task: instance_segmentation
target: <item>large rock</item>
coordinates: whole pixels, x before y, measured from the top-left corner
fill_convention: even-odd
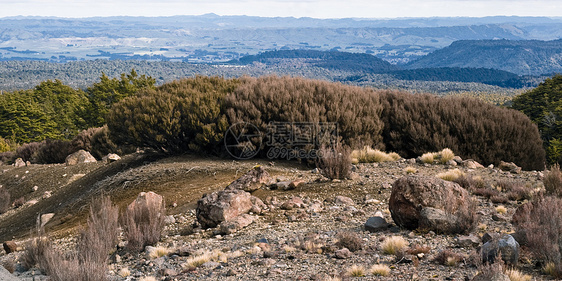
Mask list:
[[[209,194],[205,194],[202,198],[198,200],[196,214],[198,221],[203,228],[208,228],[215,227],[221,223],[221,222],[230,220],[238,216],[249,212],[253,208],[252,198],[253,196],[247,192],[240,190],[223,190],[225,191],[220,191]]]
[[[389,203],[389,208],[393,219],[397,225],[411,230],[421,227],[441,233],[462,233],[470,230],[476,222],[476,217],[474,211],[474,204],[468,192],[457,184],[434,177],[414,176],[408,176],[399,179],[393,183],[393,187]]]
[[[3,281],[16,281],[21,280],[21,279],[13,275],[1,265],[0,266],[0,280]]]
[[[112,153],[110,153],[108,154],[102,158],[102,161],[106,163],[110,163],[115,162],[121,160],[121,157],[119,155]]]
[[[231,234],[236,232],[249,225],[254,222],[256,216],[252,216],[248,214],[243,214],[241,215],[236,217],[232,219],[227,221],[223,221],[219,226],[220,232],[223,234]]]
[[[483,263],[494,263],[499,251],[501,253],[501,257],[504,262],[509,265],[516,265],[519,257],[519,243],[510,235],[505,235],[500,238],[491,240],[487,242],[482,246],[481,251],[482,259]]]
[[[226,187],[225,190],[242,190],[248,192],[252,192],[258,189],[265,184],[269,184],[272,180],[268,172],[261,166],[255,166],[255,167],[239,178]]]
[[[66,157],[65,162],[66,166],[74,165],[82,163],[94,163],[98,161],[88,152],[84,150],[80,150]]]
[[[25,167],[26,165],[26,164],[23,160],[22,158],[17,158],[14,163],[13,165],[16,167]]]
[[[129,212],[133,212],[135,210],[155,210],[160,211],[163,207],[164,201],[162,196],[154,192],[150,191],[151,192],[141,192],[133,202],[129,204],[127,208]],[[158,214],[161,215],[166,215],[164,214]]]
[[[512,162],[507,162],[501,161],[499,166],[498,167],[500,170],[505,171],[506,171],[517,174],[521,173],[522,169],[514,163]]]

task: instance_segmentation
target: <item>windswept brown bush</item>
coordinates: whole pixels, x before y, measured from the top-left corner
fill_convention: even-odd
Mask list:
[[[76,151],[71,142],[66,140],[51,140],[49,139],[43,142],[35,154],[34,161],[36,163],[43,164],[64,163],[67,156],[75,152]]]
[[[155,245],[160,239],[164,226],[164,221],[166,213],[165,204],[158,204],[153,200],[148,200],[146,204],[136,204],[133,209],[129,207],[122,216],[121,220],[121,224],[124,230],[125,236],[128,242],[127,248],[133,251],[142,251],[147,246]]]
[[[544,185],[546,190],[546,193],[550,195],[561,196],[562,194],[562,172],[560,171],[560,167],[557,163],[551,167],[551,168],[546,174],[544,177],[543,182]]]
[[[320,149],[320,157],[316,161],[316,165],[322,174],[328,178],[333,179],[344,179],[350,176],[351,168],[351,158],[350,154],[351,152],[349,148],[344,146],[339,142],[331,146],[325,146]]]
[[[519,207],[513,217],[513,223],[517,228],[519,232],[524,234],[527,242],[526,244],[529,250],[533,253],[535,257],[543,262],[543,264],[553,263],[552,274],[556,277],[562,277],[562,199],[556,197],[550,196],[548,197],[539,197],[532,202],[523,205]]]
[[[270,122],[308,123],[315,124],[330,122],[336,123],[338,127],[338,132],[345,144],[353,148],[361,148],[366,145],[383,150],[381,133],[383,125],[380,119],[382,108],[378,95],[371,89],[350,86],[322,81],[299,78],[268,76],[259,78],[242,78],[241,83],[236,90],[225,97],[225,109],[231,124],[245,122],[253,124],[265,135],[269,130],[268,126]]]
[[[24,144],[17,148],[16,153],[16,158],[22,158],[23,161],[28,161],[32,162],[35,161],[35,157],[37,152],[43,144],[45,142],[33,142],[25,144]]]
[[[80,150],[80,149],[91,152],[92,150],[92,143],[94,136],[95,135],[100,132],[103,128],[104,127],[98,127],[96,128],[89,128],[85,130],[82,131],[72,139],[72,145],[76,151]]]
[[[395,151],[404,157],[415,157],[427,151],[437,151],[445,148],[449,148],[463,158],[473,159],[481,163],[498,165],[501,160],[515,163],[527,170],[543,170],[545,163],[545,154],[537,127],[522,113],[514,110],[497,107],[476,99],[464,97],[449,97],[441,98],[426,94],[414,94],[387,91],[380,93],[383,107],[382,118],[385,125],[383,132],[384,141],[387,150]]]

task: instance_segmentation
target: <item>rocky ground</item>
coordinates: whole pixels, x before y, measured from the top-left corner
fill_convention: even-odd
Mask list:
[[[133,200],[138,192],[152,190],[166,197],[168,218],[163,237],[156,248],[148,248],[139,254],[129,253],[123,248],[124,240],[111,258],[109,275],[116,280],[139,280],[151,276],[159,280],[327,280],[331,278],[366,280],[470,280],[479,272],[474,263],[478,260],[477,250],[482,244],[480,239],[485,233],[494,234],[511,233],[515,231],[510,221],[517,207],[527,200],[494,203],[481,195],[471,195],[477,200],[479,219],[478,226],[470,233],[477,238],[468,239],[457,235],[445,235],[427,231],[401,229],[394,224],[389,211],[389,200],[393,183],[410,172],[414,175],[434,176],[445,171],[457,169],[492,186],[506,180],[518,183],[534,191],[544,188],[541,181],[542,172],[506,172],[492,167],[480,168],[435,164],[423,164],[403,159],[399,161],[354,165],[352,179],[331,181],[319,174],[315,169],[289,162],[271,162],[259,161],[237,162],[215,159],[202,159],[190,157],[160,158],[124,169],[105,180],[116,191],[109,194],[122,206]],[[250,225],[231,234],[224,234],[216,228],[204,229],[197,227],[195,211],[196,203],[203,193],[224,189],[231,182],[256,164],[261,164],[279,184],[266,185],[251,193],[266,204],[262,214],[249,214],[256,219]],[[23,253],[21,247],[25,239],[24,234],[12,233],[20,249],[10,254],[0,253],[0,262],[17,277],[26,280],[46,280],[38,269],[24,270],[17,260]],[[67,249],[73,244],[77,222],[67,218],[52,226],[58,248]],[[516,268],[538,280],[548,280],[523,248]],[[24,175],[26,170],[33,174],[45,168],[39,164],[30,167],[16,168],[5,166],[0,179],[0,183],[13,188],[16,183],[5,183],[15,173]],[[386,254],[382,248],[386,240],[395,235],[406,239],[408,246],[403,254]],[[367,220],[376,215],[382,216],[391,226],[375,233],[367,231],[364,226]],[[461,259],[446,266],[434,261],[440,252],[448,249],[460,255]],[[82,165],[78,174],[95,173],[111,164],[91,163]],[[368,270],[375,264],[387,265],[391,270],[388,276],[376,276]],[[354,266],[364,267],[364,277],[351,277],[348,271]],[[53,198],[62,193],[69,184],[52,187]],[[12,210],[0,217],[0,222],[8,220],[19,210]],[[54,165],[50,167],[53,175],[67,167]],[[294,188],[284,188],[286,182],[303,182]],[[66,209],[62,208],[55,213],[59,217],[68,217]],[[359,240],[345,239],[342,235],[358,236]],[[35,186],[34,182],[25,182],[26,186]],[[295,204],[283,204],[291,199]],[[346,246],[354,251],[342,250]],[[22,184],[20,175],[17,183]],[[354,243],[345,244],[349,240]]]

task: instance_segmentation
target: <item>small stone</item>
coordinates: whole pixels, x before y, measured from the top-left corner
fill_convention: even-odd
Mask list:
[[[364,226],[366,230],[372,233],[382,231],[388,229],[389,224],[387,222],[383,217],[379,216],[374,216],[376,217],[370,217],[366,222]]]
[[[48,213],[46,214],[42,214],[40,217],[40,227],[44,227],[54,216],[56,214],[52,213]]]
[[[35,191],[37,191],[39,188],[37,185],[35,186],[33,186],[32,190]]]
[[[476,246],[480,245],[480,238],[477,237],[471,234],[472,235],[464,236],[460,236],[456,238],[456,244],[460,247],[468,248],[473,247],[478,247]]]
[[[336,196],[334,202],[339,205],[353,205],[354,203],[354,202],[351,198],[344,196]]]
[[[352,253],[346,248],[342,248],[344,249],[337,250],[335,253],[335,257],[338,259],[346,259],[351,257],[352,255]]]

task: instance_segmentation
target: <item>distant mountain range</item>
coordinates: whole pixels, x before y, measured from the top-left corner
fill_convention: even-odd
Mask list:
[[[530,17],[437,18],[373,19],[350,18],[346,19],[277,18],[239,16],[220,16],[210,14],[199,16],[152,17],[58,18],[24,17],[0,18],[0,60],[37,60],[60,62],[100,59],[180,61],[197,63],[222,62],[268,51],[299,49],[326,51],[335,50],[346,52],[371,54],[394,64],[405,64],[445,47],[458,40],[492,40],[496,39],[519,40],[554,40],[562,38],[562,18]]]
[[[450,46],[435,51],[408,64],[408,68],[462,67],[485,68],[492,68],[511,72],[522,75],[536,75],[558,73],[562,73],[562,40],[545,41],[533,40],[466,40],[453,42]]]

